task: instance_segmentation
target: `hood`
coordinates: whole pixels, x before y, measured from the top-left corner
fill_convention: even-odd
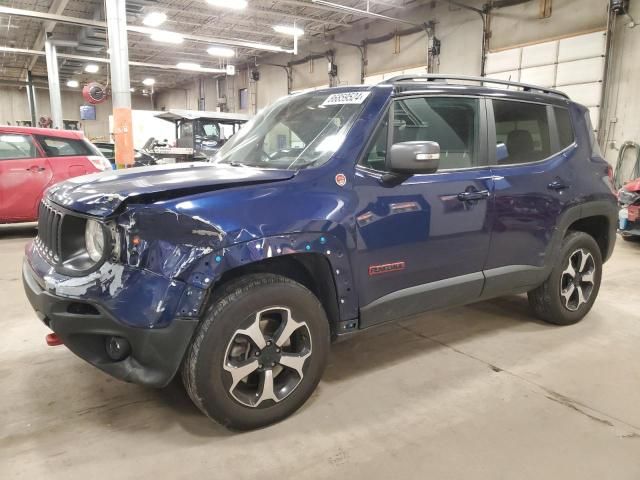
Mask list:
[[[295,172],[287,170],[263,170],[254,168],[225,166],[202,163],[155,166],[113,171],[73,178],[50,188],[47,193],[47,199],[70,210],[86,214],[103,217],[109,216],[119,209],[125,202],[134,200],[139,203],[147,203],[231,187],[286,180],[294,176]]]

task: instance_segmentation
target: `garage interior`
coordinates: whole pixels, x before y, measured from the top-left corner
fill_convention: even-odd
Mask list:
[[[92,367],[63,347],[50,348],[43,339],[50,331],[37,318],[24,294],[21,276],[25,246],[38,234],[34,222],[0,225],[0,304],[5,310],[0,358],[0,478],[189,478],[200,474],[221,478],[416,478],[639,479],[640,471],[640,290],[634,285],[640,242],[618,240],[611,260],[605,264],[600,296],[585,321],[569,327],[552,327],[532,318],[525,295],[511,296],[427,314],[369,330],[332,346],[328,366],[316,392],[296,414],[281,423],[253,432],[235,433],[206,419],[189,400],[178,379],[159,391],[118,381]],[[615,171],[618,188],[637,177],[640,128],[640,5],[639,0],[246,0],[2,0],[0,10],[0,126],[39,126],[80,130],[90,142],[112,142],[119,108],[130,108],[133,146],[140,150],[152,134],[160,140],[173,133],[174,123],[150,118],[171,112],[174,118],[209,111],[247,120],[286,95],[348,85],[373,85],[398,75],[447,74],[494,78],[557,89],[588,108],[602,154]],[[127,45],[127,61],[113,50],[105,4],[126,2],[126,25],[117,32]],[[93,84],[105,98],[97,100],[82,90]]]

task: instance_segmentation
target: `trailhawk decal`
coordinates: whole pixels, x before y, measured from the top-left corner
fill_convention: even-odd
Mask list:
[[[342,105],[353,104],[362,104],[367,97],[368,97],[370,92],[366,91],[357,91],[359,92],[354,92],[338,93],[330,95],[322,104],[322,106]]]
[[[379,265],[373,265],[369,266],[368,272],[369,276],[372,276],[404,270],[406,265],[404,261],[396,262],[387,264]]]

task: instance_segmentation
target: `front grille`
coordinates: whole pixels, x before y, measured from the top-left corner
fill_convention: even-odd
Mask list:
[[[38,223],[38,236],[36,239],[36,244],[41,252],[51,261],[55,263],[59,263],[62,256],[61,234],[62,224],[64,218],[64,214],[54,209],[43,201],[40,205]]]

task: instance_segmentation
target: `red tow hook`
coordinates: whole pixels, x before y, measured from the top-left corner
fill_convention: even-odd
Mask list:
[[[56,346],[63,345],[63,341],[59,338],[57,334],[53,333],[51,333],[46,335],[45,339],[48,346]]]

